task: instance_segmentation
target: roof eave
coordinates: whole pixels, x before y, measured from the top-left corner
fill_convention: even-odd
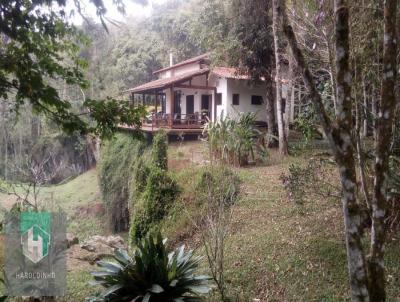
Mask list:
[[[186,61],[181,62],[158,70],[153,72],[153,75],[159,74],[159,73],[170,70],[180,67],[195,63],[199,63],[203,62],[207,60],[209,55],[207,52],[206,54],[200,55],[198,59],[191,61],[189,59]]]
[[[149,88],[140,88],[140,86],[135,88],[133,88],[123,91],[123,93],[149,93],[149,92],[153,93],[155,92],[164,90],[171,87],[175,84],[177,84],[185,82],[196,76],[198,76],[203,75],[211,71],[207,68],[203,69],[200,69],[198,73],[192,74],[175,81],[176,82],[166,83],[166,84],[153,87]]]

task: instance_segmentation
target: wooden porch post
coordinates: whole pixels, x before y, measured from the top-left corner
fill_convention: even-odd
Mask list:
[[[157,110],[158,104],[158,95],[156,90],[155,93],[155,113],[153,117],[155,121],[156,126],[158,126],[158,108]]]
[[[156,115],[158,112],[157,108],[158,104],[158,94],[159,93],[155,92],[155,111]]]
[[[170,96],[171,94],[170,100],[171,104],[170,107],[171,111],[170,118],[170,125],[171,129],[173,127],[174,113],[174,88],[173,84],[170,88]]]
[[[212,111],[213,111],[211,115],[212,117],[212,121],[215,122],[217,118],[217,90],[215,87],[213,90],[213,100],[214,102],[212,107]]]

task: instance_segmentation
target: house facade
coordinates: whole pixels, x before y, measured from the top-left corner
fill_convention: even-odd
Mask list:
[[[143,130],[155,131],[161,128],[177,132],[200,133],[204,125],[208,120],[215,121],[223,114],[233,118],[241,112],[255,112],[259,123],[266,125],[266,92],[264,84],[256,85],[252,84],[248,76],[239,74],[237,68],[219,67],[211,67],[209,56],[204,54],[173,65],[171,57],[170,66],[154,72],[158,79],[127,90],[131,96],[131,100],[136,103],[146,100],[151,96],[154,106],[153,112],[143,122]],[[284,88],[283,95],[287,93]]]

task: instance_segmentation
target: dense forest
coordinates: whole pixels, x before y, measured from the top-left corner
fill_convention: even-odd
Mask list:
[[[9,214],[50,211],[49,201],[67,213],[67,258],[74,266],[68,268],[68,291],[64,297],[50,299],[70,302],[75,294],[86,301],[394,301],[400,297],[398,286],[400,267],[398,248],[400,185],[400,81],[397,75],[400,69],[400,2],[396,0],[311,0],[307,1],[261,0],[171,0],[161,4],[153,3],[149,17],[126,17],[124,22],[108,19],[104,1],[90,1],[96,10],[96,16],[84,16],[80,0],[74,2],[74,10],[83,17],[82,25],[71,24],[65,0],[5,1],[0,6],[0,228],[6,238],[12,221],[5,218]],[[157,93],[136,105],[128,89],[159,78],[153,71],[206,53],[211,73],[215,67],[234,67],[234,80],[246,80],[247,87],[262,87],[263,126],[256,120],[257,112],[240,112],[235,116],[223,113],[204,122],[195,142],[186,141],[183,130],[170,139],[167,128],[150,134],[144,130],[143,121],[157,117]],[[47,301],[45,290],[30,293],[32,301]],[[91,291],[84,285],[90,279],[97,286]],[[124,3],[118,0],[112,2],[123,13]],[[6,272],[0,283],[10,288]],[[7,267],[0,252],[0,268]],[[13,298],[0,294],[0,301]],[[227,101],[234,105],[234,94]],[[183,243],[196,250],[186,250]],[[148,6],[147,1],[135,1]]]

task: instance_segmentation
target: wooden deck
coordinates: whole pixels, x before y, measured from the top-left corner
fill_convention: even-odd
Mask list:
[[[147,133],[152,133],[161,130],[165,131],[168,135],[198,135],[202,135],[203,131],[203,126],[197,127],[179,127],[179,125],[174,125],[172,128],[167,126],[158,127],[147,124],[143,124],[140,130]],[[134,130],[134,128],[129,126],[123,125],[119,125],[119,128],[123,130]]]
[[[169,135],[202,135],[204,126],[208,121],[207,114],[202,115],[196,114],[175,114],[174,118],[169,114],[164,114],[160,115],[152,114],[152,115],[143,120],[141,130],[147,133],[151,133],[156,132],[162,129]],[[125,125],[120,125],[118,128],[128,130],[133,130],[133,128]]]

